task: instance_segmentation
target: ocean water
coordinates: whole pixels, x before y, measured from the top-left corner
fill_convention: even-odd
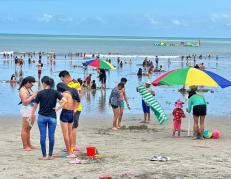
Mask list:
[[[131,37],[109,37],[87,36],[59,36],[37,35],[24,35],[0,34],[0,52],[6,51],[23,52],[36,52],[40,51],[47,52],[56,52],[57,56],[56,64],[53,66],[47,63],[47,57],[43,56],[42,61],[44,66],[42,75],[48,75],[54,78],[56,83],[60,82],[57,74],[62,70],[68,70],[74,78],[84,78],[84,71],[80,68],[73,68],[73,65],[80,65],[87,60],[79,57],[65,58],[64,54],[71,52],[84,52],[88,54],[95,53],[100,53],[102,58],[107,57],[111,59],[113,64],[117,66],[116,60],[119,55],[124,62],[131,59],[132,63],[124,63],[123,68],[117,67],[116,71],[111,71],[107,73],[107,91],[98,90],[86,92],[82,100],[83,106],[83,115],[103,115],[112,114],[111,108],[108,104],[108,97],[113,87],[119,82],[121,77],[126,77],[128,81],[126,89],[131,107],[131,110],[125,109],[125,113],[130,114],[142,114],[141,99],[136,91],[136,87],[146,81],[152,81],[164,72],[156,73],[150,78],[145,77],[138,79],[136,75],[138,69],[141,65],[143,60],[146,56],[153,60],[156,55],[160,56],[160,63],[165,71],[177,68],[185,67],[185,63],[182,64],[179,56],[183,55],[194,54],[212,55],[212,57],[201,60],[197,59],[197,63],[204,62],[207,70],[213,71],[230,80],[231,76],[230,70],[231,64],[231,39],[201,39],[202,47],[158,47],[154,46],[154,42],[162,40],[174,42],[179,42],[183,41],[190,42],[197,42],[199,39],[177,38],[165,38]],[[18,85],[13,87],[4,81],[9,79],[11,74],[15,73],[15,67],[13,59],[4,59],[0,54],[0,115],[15,115],[19,114],[19,108]],[[202,93],[209,103],[208,108],[208,114],[223,115],[231,115],[230,103],[231,99],[231,88],[212,88],[213,92]],[[178,91],[179,87],[152,87],[156,93],[156,97],[167,113],[171,113],[175,100],[180,99],[186,101],[186,97],[182,96]],[[32,75],[38,78],[36,64],[28,64],[26,55],[25,59],[26,63],[23,67],[23,76]],[[92,79],[95,79],[98,86],[100,85],[98,80],[97,73],[94,68],[89,67],[87,72],[92,74]],[[218,60],[214,59],[216,55],[220,56]],[[172,63],[167,63],[169,58]],[[108,56],[109,52],[113,55]],[[37,60],[38,56],[33,58]]]

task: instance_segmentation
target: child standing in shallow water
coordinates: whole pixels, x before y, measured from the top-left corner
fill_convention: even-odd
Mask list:
[[[172,113],[173,117],[173,132],[172,136],[174,137],[175,136],[175,132],[178,131],[178,137],[180,137],[181,127],[181,122],[182,118],[185,118],[185,115],[183,109],[183,105],[184,103],[182,101],[178,100],[175,102],[175,106],[174,109]]]

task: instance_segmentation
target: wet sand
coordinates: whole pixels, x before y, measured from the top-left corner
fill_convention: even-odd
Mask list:
[[[78,164],[72,165],[68,163],[71,159],[61,158],[55,159],[51,161],[41,161],[37,159],[41,156],[40,150],[36,150],[28,152],[24,152],[21,145],[20,132],[21,123],[19,117],[10,117],[4,116],[0,117],[1,124],[0,127],[0,144],[1,148],[0,155],[1,160],[0,165],[0,178],[19,178],[26,179],[53,178],[92,179],[98,178],[102,175],[109,175],[113,178],[141,178],[145,179],[160,178],[175,178],[179,179],[184,178],[231,178],[231,135],[230,130],[231,122],[230,117],[218,117],[208,116],[206,122],[206,128],[211,130],[216,129],[222,131],[222,136],[219,140],[212,139],[200,141],[201,140],[193,140],[187,136],[187,120],[185,119],[182,126],[183,131],[181,138],[171,138],[171,132],[172,121],[171,119],[164,125],[159,125],[154,121],[146,126],[142,126],[142,116],[132,115],[125,115],[124,125],[127,127],[116,131],[111,131],[112,116],[98,117],[93,117],[82,116],[79,129],[79,139],[78,143],[81,150],[79,156],[86,159],[85,154],[86,146],[96,146],[101,158],[96,160],[88,160],[83,164]],[[56,132],[56,141],[54,154],[60,155],[64,146],[61,130],[58,124]],[[32,129],[32,141],[35,146],[39,147],[39,132],[36,124]],[[160,155],[170,157],[168,162],[149,161],[155,155]]]

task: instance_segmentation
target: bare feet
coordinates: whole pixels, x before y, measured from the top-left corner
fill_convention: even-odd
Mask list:
[[[112,130],[119,130],[115,127],[113,127]]]
[[[30,147],[26,147],[22,150],[27,151],[31,151],[31,148]]]
[[[46,159],[49,160],[51,160],[56,159],[52,156],[50,156]]]
[[[47,160],[49,158],[45,157],[40,157],[39,160]]]

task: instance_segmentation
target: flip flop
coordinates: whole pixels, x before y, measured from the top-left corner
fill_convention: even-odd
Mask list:
[[[160,160],[158,161],[165,162],[170,160],[170,158],[168,157],[162,156]]]
[[[69,154],[71,155],[67,155],[66,158],[73,158],[77,157],[73,154]]]
[[[162,156],[154,156],[149,160],[152,161],[160,161],[161,157]]]
[[[169,157],[161,156],[153,156],[153,158],[149,160],[152,161],[158,161],[165,162],[170,160],[170,158]]]
[[[80,160],[77,158],[76,158],[73,160],[68,162],[71,164],[81,164],[81,160]]]

